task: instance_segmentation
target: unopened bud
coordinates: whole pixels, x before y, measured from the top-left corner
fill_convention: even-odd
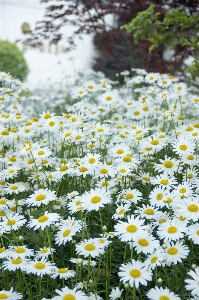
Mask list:
[[[161,284],[163,280],[161,279],[163,278],[158,278],[157,282],[160,284]]]
[[[102,227],[102,231],[105,232],[107,231],[107,227],[105,225]]]

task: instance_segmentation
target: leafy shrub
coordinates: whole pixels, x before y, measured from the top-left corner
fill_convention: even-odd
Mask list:
[[[6,40],[0,40],[0,71],[3,71],[12,74],[13,77],[18,78],[23,82],[26,78],[28,74],[29,70],[28,71],[28,66],[25,59],[22,51],[20,51],[16,45]]]

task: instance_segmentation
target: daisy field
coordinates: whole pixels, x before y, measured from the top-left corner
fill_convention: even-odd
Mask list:
[[[107,79],[103,73],[86,70],[78,72],[75,82],[71,84],[66,76],[58,83],[48,83],[34,90],[5,72],[0,72],[0,251],[0,299],[73,300],[139,299],[160,300],[199,299],[199,164],[199,97],[194,87],[188,86],[179,78],[167,74],[149,73],[142,69],[132,69],[132,75],[123,71],[124,80],[123,84]]]

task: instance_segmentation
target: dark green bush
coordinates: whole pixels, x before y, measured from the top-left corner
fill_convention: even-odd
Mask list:
[[[0,40],[0,71],[3,72],[9,73],[15,78],[17,78],[23,81],[25,80],[27,76],[29,71],[28,66],[24,57],[23,52],[19,50],[17,46],[13,44],[6,40]]]

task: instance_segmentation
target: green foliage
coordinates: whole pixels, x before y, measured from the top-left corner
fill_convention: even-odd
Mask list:
[[[21,52],[15,44],[13,44],[6,40],[5,41],[1,40],[0,41],[0,71],[8,73],[10,73],[13,77],[18,78],[23,82],[26,78],[28,74],[29,70],[28,71],[28,66],[24,57],[23,52]]]
[[[199,53],[199,38],[198,34],[199,28],[199,16],[195,14],[190,15],[184,6],[181,6],[175,9],[171,9],[165,13],[163,20],[160,20],[159,17],[160,13],[155,12],[155,5],[152,5],[146,10],[138,13],[136,17],[128,24],[125,24],[123,27],[127,32],[132,34],[135,43],[137,43],[139,39],[142,40],[146,40],[150,42],[149,52],[151,53],[153,49],[163,44],[163,45],[176,50],[178,46],[187,51],[187,54],[192,55],[195,59],[193,67],[189,68],[189,72],[192,74],[193,69],[193,78],[196,78],[199,74],[198,63],[196,63],[196,58]]]

